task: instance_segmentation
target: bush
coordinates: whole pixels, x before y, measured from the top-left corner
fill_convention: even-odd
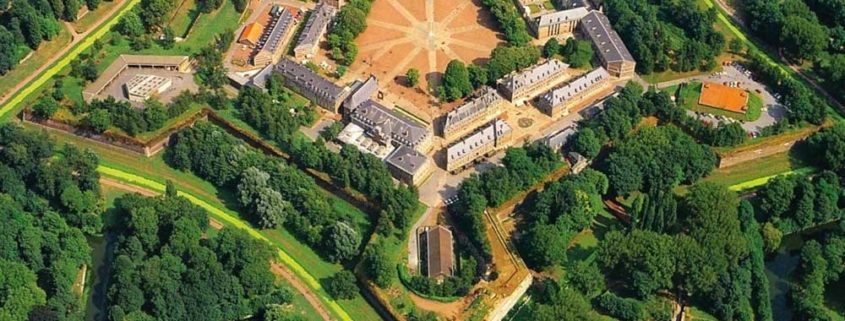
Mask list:
[[[326,290],[329,295],[336,299],[351,299],[355,297],[358,292],[358,288],[356,284],[356,280],[353,273],[347,270],[343,270],[338,272],[328,279]]]

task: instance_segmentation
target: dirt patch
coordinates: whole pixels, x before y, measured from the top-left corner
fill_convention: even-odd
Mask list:
[[[126,184],[122,182],[109,178],[104,177],[100,177],[99,181],[101,185],[109,186],[127,191],[133,193],[137,193],[148,197],[152,197],[160,195],[158,192],[148,189],[140,187],[133,185]]]
[[[327,309],[315,294],[296,277],[294,275],[288,268],[281,265],[276,262],[271,262],[271,271],[276,275],[284,278],[311,304],[323,320],[328,321],[332,320],[332,319]]]
[[[368,29],[355,40],[360,49],[358,59],[350,68],[349,78],[364,78],[372,73],[379,78],[389,104],[419,106],[413,111],[421,119],[433,119],[440,115],[440,110],[422,107],[433,105],[433,101],[427,92],[427,88],[438,86],[441,75],[450,59],[457,59],[469,63],[489,57],[490,52],[501,42],[497,31],[493,29],[494,21],[491,15],[481,7],[480,0],[386,0],[374,2],[367,21]],[[405,88],[404,73],[411,68],[419,70],[422,75],[418,88]]]
[[[413,301],[417,308],[436,313],[448,320],[457,320],[466,305],[466,298],[461,299],[453,302],[447,303],[426,299],[417,295],[412,292],[408,292],[411,299]]]

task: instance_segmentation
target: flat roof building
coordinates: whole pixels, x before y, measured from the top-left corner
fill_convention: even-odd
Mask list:
[[[307,98],[316,104],[330,111],[337,113],[343,101],[349,93],[348,88],[343,88],[324,78],[310,69],[289,59],[285,58],[275,65],[274,71],[280,74],[284,80],[285,85],[297,93]]]
[[[142,55],[120,55],[109,67],[105,69],[99,77],[85,88],[82,93],[84,99],[87,103],[96,98],[124,71],[128,68],[139,69],[157,69],[187,73],[191,71],[191,65],[189,57],[185,56],[164,56]]]
[[[486,86],[479,91],[477,95],[467,100],[460,106],[446,114],[443,132],[443,136],[447,142],[453,141],[470,133],[480,126],[487,123],[500,115],[504,111],[506,103],[505,99],[492,87]]]
[[[363,128],[368,135],[381,143],[385,145],[393,144],[406,146],[426,153],[431,146],[431,132],[426,126],[410,118],[384,106],[370,99],[364,102],[350,113],[351,122]]]
[[[552,117],[556,117],[562,115],[568,115],[570,110],[591,98],[594,98],[596,94],[609,87],[611,83],[609,74],[603,67],[599,67],[573,80],[567,84],[558,88],[549,91],[541,95],[537,104],[540,110]]]
[[[610,75],[621,78],[630,78],[634,76],[634,71],[636,62],[628,50],[620,36],[613,28],[608,18],[601,12],[594,10],[585,15],[581,22],[580,27],[585,36],[590,39],[603,65]]]
[[[172,85],[172,79],[154,75],[138,74],[129,79],[124,85],[124,91],[130,101],[143,102],[155,95],[162,93]]]
[[[447,228],[440,225],[425,228],[424,233],[426,240],[426,266],[427,276],[431,278],[441,278],[453,276],[454,272],[453,236],[451,231]]]
[[[446,161],[447,171],[455,173],[463,169],[468,165],[482,158],[490,156],[496,152],[509,146],[511,140],[512,128],[504,121],[497,119],[468,136],[448,147],[446,153]]]
[[[324,1],[319,3],[308,18],[297,41],[297,45],[294,49],[294,54],[297,59],[305,59],[310,58],[316,53],[319,48],[319,44],[329,25],[336,13],[336,8],[328,4]]]
[[[500,82],[498,87],[503,96],[515,104],[519,105],[535,96],[552,88],[561,82],[569,78],[568,70],[568,65],[556,59],[549,59],[549,60],[533,66],[525,70],[512,73],[504,77]]]

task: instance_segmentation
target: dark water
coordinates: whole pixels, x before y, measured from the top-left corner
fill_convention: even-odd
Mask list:
[[[114,237],[107,233],[106,237],[89,237],[88,242],[92,249],[92,275],[91,284],[93,284],[93,289],[88,299],[86,306],[86,312],[85,321],[101,321],[106,320],[105,307],[105,297],[110,266],[111,256],[113,251]]]
[[[792,312],[791,307],[787,302],[787,297],[789,286],[788,277],[798,265],[800,261],[800,252],[795,248],[800,246],[801,241],[800,236],[794,236],[798,239],[790,240],[784,239],[784,243],[798,243],[791,246],[782,246],[774,257],[766,261],[766,273],[769,280],[770,291],[774,321],[790,321],[792,318]]]

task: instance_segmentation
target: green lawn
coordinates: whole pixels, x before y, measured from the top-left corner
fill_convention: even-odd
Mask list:
[[[78,19],[72,23],[74,28],[77,33],[82,33],[88,30],[105,14],[106,14],[116,6],[122,4],[122,1],[113,1],[102,1],[94,11],[90,11],[84,16]]]
[[[762,100],[756,93],[749,92],[748,112],[744,114],[740,113],[732,112],[720,109],[702,105],[698,103],[702,86],[701,82],[693,81],[695,82],[686,83],[679,86],[672,86],[662,89],[672,95],[677,93],[676,99],[680,102],[682,107],[699,112],[703,112],[716,115],[720,115],[743,121],[755,121],[761,116]]]
[[[175,37],[184,37],[187,33],[192,23],[199,17],[200,13],[197,7],[196,1],[192,0],[181,0],[179,9],[172,16],[168,26],[173,30]]]
[[[56,53],[60,51],[65,47],[71,43],[71,34],[63,24],[60,24],[59,32],[54,38],[49,41],[43,42],[35,52],[24,62],[16,66],[11,70],[0,78],[0,92],[4,95],[8,94],[11,89],[33,73],[38,68],[42,66]]]

